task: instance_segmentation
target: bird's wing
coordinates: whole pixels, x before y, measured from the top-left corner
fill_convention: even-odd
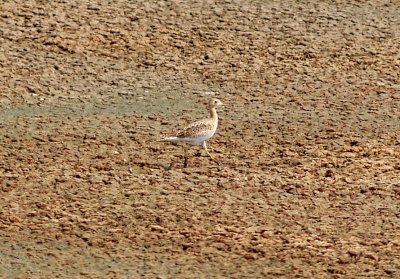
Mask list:
[[[208,122],[210,121],[201,120],[199,121],[197,121],[187,126],[181,130],[177,132],[176,136],[179,138],[184,138],[191,137],[194,135],[198,135],[203,133],[201,132],[205,132],[212,129],[212,123]]]

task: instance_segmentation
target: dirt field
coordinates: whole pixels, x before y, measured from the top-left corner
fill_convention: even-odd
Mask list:
[[[396,1],[294,1],[191,1],[82,1],[78,0],[48,1],[11,0],[0,3],[0,278],[400,278],[400,3]],[[211,153],[223,163],[223,168],[210,161],[198,146],[191,148],[188,168],[182,166],[183,153],[180,146],[156,142],[161,133],[207,115],[205,104],[212,97],[217,97],[227,105],[219,111],[220,125],[216,135],[209,143]]]

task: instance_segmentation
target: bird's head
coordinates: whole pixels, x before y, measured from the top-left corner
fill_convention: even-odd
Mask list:
[[[211,108],[215,108],[220,106],[224,104],[218,99],[214,98],[210,100],[209,104]]]

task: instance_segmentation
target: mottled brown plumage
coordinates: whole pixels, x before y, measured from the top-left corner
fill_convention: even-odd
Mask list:
[[[194,135],[200,136],[198,135],[204,135],[209,131],[213,129],[213,124],[211,121],[207,120],[205,121],[198,121],[193,123],[181,130],[180,130],[176,133],[176,137],[181,138],[188,138]]]
[[[165,141],[177,143],[185,143],[201,145],[203,146],[209,156],[215,161],[208,151],[206,142],[214,135],[218,126],[218,116],[215,108],[223,104],[220,100],[214,98],[209,101],[210,116],[209,118],[203,119],[195,122],[189,125],[178,131],[172,136],[163,137],[160,141]],[[185,152],[185,166],[187,161],[186,156],[186,149]]]

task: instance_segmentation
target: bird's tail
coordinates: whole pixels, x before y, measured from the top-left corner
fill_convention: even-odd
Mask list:
[[[159,139],[158,138],[157,142],[161,142],[166,141],[173,142],[177,140],[179,138],[175,137],[164,137]]]

